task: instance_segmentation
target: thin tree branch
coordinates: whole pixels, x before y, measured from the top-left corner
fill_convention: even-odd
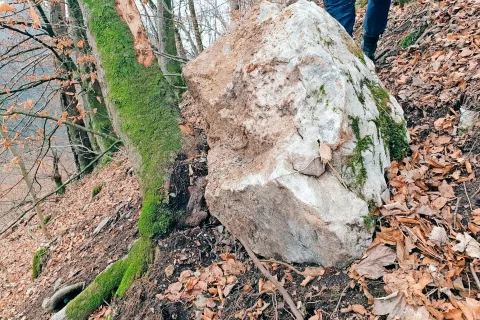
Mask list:
[[[237,238],[243,246],[252,260],[255,265],[261,272],[266,278],[272,282],[282,295],[285,301],[289,306],[292,312],[295,316],[296,320],[303,320],[304,318],[298,310],[290,295],[289,294],[278,280],[273,277],[271,273],[267,270],[256,256],[254,252],[246,244],[241,238]]]
[[[121,141],[116,138],[107,134],[89,129],[83,126],[81,126],[67,120],[63,120],[62,123],[80,130],[82,130],[102,137],[108,139],[118,142]],[[18,114],[31,117],[43,119],[46,119],[58,122],[61,119],[46,115],[41,115],[27,112],[19,111],[12,111],[10,112],[4,113],[0,113],[0,116],[10,116],[16,114]]]

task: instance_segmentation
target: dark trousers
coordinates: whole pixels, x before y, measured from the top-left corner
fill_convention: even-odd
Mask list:
[[[377,37],[385,31],[387,24],[389,8],[391,4],[391,0],[369,0],[364,23],[365,35],[372,37]],[[328,13],[338,21],[346,30],[352,36],[355,19],[355,0],[324,0],[325,7]]]

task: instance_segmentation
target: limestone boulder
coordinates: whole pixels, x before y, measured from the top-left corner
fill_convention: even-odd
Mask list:
[[[338,23],[314,3],[301,0],[287,7],[263,1],[230,32],[185,66],[183,74],[204,123],[210,149],[208,156],[208,181],[205,197],[210,211],[236,236],[247,242],[256,253],[293,262],[310,262],[328,266],[343,266],[360,257],[371,242],[372,231],[369,227],[370,210],[381,203],[382,195],[388,192],[384,174],[392,159],[401,159],[409,146],[402,108],[384,88],[375,73],[373,64]]]

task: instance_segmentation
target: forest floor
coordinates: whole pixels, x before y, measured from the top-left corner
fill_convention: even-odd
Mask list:
[[[435,1],[423,0],[392,8],[388,30],[379,45],[377,65],[379,76],[404,109],[411,138],[411,154],[401,162],[393,164],[387,174],[393,195],[390,202],[375,212],[377,223],[374,242],[363,260],[344,270],[327,269],[304,265],[289,266],[281,262],[264,262],[265,267],[280,281],[307,319],[360,319],[391,318],[442,319],[480,319],[480,283],[476,283],[475,274],[480,274],[480,181],[480,160],[479,123],[467,133],[457,129],[462,111],[479,109],[480,76],[480,4],[470,0]],[[31,259],[39,244],[34,240],[40,233],[34,224],[20,226],[7,235],[0,237],[0,247],[7,248],[0,265],[0,319],[49,319],[40,306],[44,298],[52,294],[54,283],[62,278],[61,286],[81,281],[88,283],[110,263],[122,257],[136,236],[136,221],[141,203],[137,183],[124,156],[121,152],[104,168],[95,172],[44,205],[52,218],[48,225],[57,238],[50,247],[50,258],[37,280],[31,280]],[[291,312],[278,290],[260,272],[239,242],[212,217],[199,227],[175,231],[165,238],[157,239],[155,258],[146,275],[131,286],[124,299],[107,302],[92,315],[93,319],[162,319],[293,319]],[[104,218],[114,215],[113,223],[93,237],[92,232]],[[357,30],[361,30],[364,9],[358,9]],[[103,189],[92,198],[92,189],[101,184]]]
[[[0,319],[48,319],[50,315],[42,309],[43,299],[53,295],[55,286],[61,287],[80,282],[89,283],[111,263],[116,261],[127,254],[129,245],[135,240],[137,232],[137,222],[141,205],[141,201],[138,181],[133,175],[130,164],[123,152],[118,152],[113,160],[108,163],[105,167],[69,186],[64,195],[57,195],[42,204],[42,208],[49,220],[47,226],[53,240],[48,245],[49,251],[45,256],[43,270],[37,279],[32,280],[32,259],[37,249],[48,244],[42,242],[43,236],[35,217],[26,225],[22,223],[0,237],[0,245],[2,252],[0,263]],[[113,218],[96,236],[92,235],[95,228],[107,217]],[[94,188],[97,194],[93,196]]]

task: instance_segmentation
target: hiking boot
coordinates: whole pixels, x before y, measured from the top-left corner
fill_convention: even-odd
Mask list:
[[[377,48],[377,43],[379,39],[379,36],[374,37],[364,34],[363,41],[362,39],[361,47],[365,55],[369,58],[374,62],[375,62],[375,52]]]

